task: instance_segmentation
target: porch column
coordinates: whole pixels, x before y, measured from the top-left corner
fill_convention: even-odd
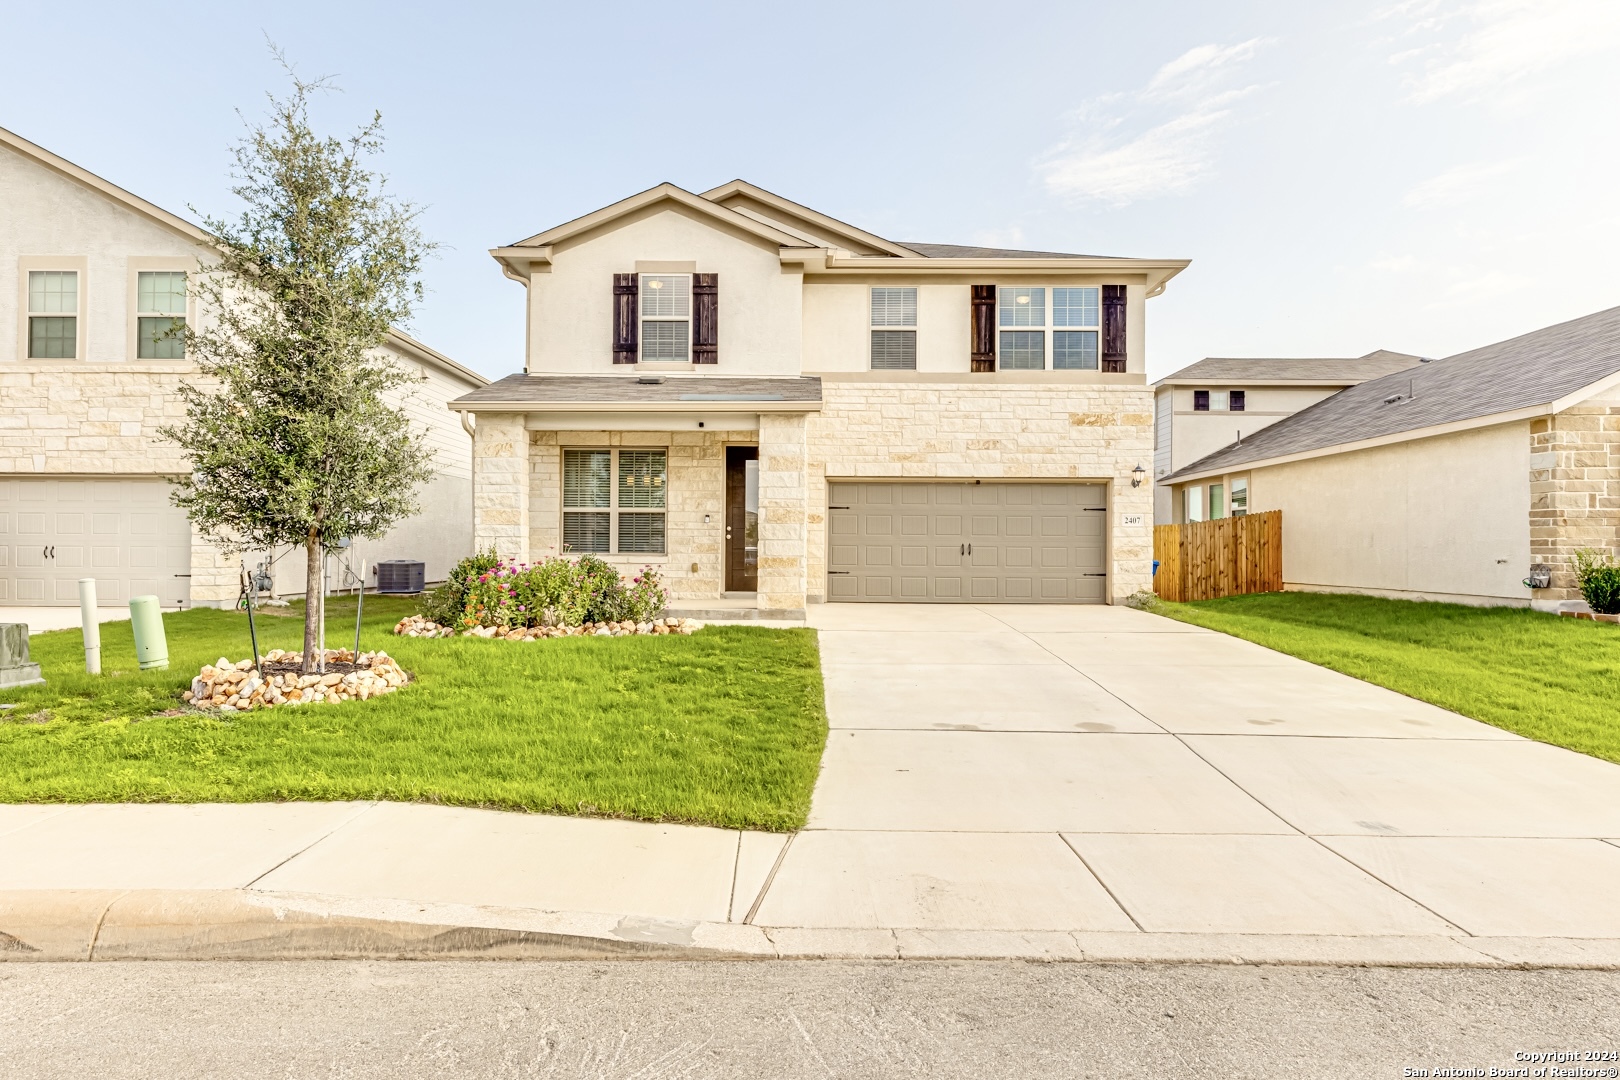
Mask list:
[[[529,441],[522,413],[478,413],[476,419],[473,453],[473,511],[474,547],[478,552],[493,546],[501,557],[523,561],[529,560]]]
[[[807,492],[806,415],[761,413],[759,431],[759,549],[756,605],[762,611],[803,613],[806,604]]]

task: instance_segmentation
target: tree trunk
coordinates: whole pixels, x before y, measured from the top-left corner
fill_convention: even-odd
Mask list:
[[[317,636],[321,595],[321,549],[318,530],[311,529],[306,540],[306,607],[304,627],[303,659],[301,669],[303,674],[315,673],[317,666]]]

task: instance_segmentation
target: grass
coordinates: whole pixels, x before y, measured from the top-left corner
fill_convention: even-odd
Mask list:
[[[367,597],[362,649],[385,649],[418,678],[410,687],[379,700],[239,713],[227,719],[183,708],[179,696],[202,664],[251,655],[243,614],[198,609],[165,616],[171,667],[166,671],[136,671],[129,622],[106,624],[102,630],[104,676],[85,675],[79,630],[34,635],[30,651],[44,669],[47,685],[0,691],[0,701],[18,704],[0,715],[0,802],[234,802],[280,800],[395,800],[782,830],[802,826],[828,729],[814,631],[712,626],[692,636],[555,639],[536,643],[395,637],[388,631],[415,606],[406,599]],[[302,618],[260,617],[260,648],[300,648]],[[353,641],[354,601],[328,601],[328,647]]]
[[[1620,626],[1570,619],[1523,609],[1395,600],[1352,595],[1289,592],[1243,596],[1188,604],[1158,603],[1153,610],[1175,619],[1227,633],[1431,703],[1520,735],[1620,763]]]

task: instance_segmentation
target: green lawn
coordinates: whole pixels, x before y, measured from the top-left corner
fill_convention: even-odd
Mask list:
[[[1170,617],[1237,636],[1531,738],[1620,763],[1620,626],[1560,617],[1521,609],[1393,600],[1350,595],[1290,592],[1244,596],[1187,604],[1158,603],[1153,610]]]
[[[179,695],[202,664],[250,655],[245,615],[198,609],[165,616],[172,667],[165,672],[137,672],[128,622],[103,626],[103,676],[85,675],[79,630],[35,635],[30,649],[46,675],[46,686],[0,691],[0,702],[19,703],[0,715],[0,802],[341,800],[385,799],[785,830],[804,824],[827,730],[814,631],[712,626],[690,637],[567,638],[538,642],[397,638],[388,631],[413,603],[368,596],[362,649],[385,649],[418,679],[409,688],[373,701],[254,711],[225,719],[182,708]],[[260,617],[260,649],[301,647],[300,618]],[[354,601],[333,599],[328,604],[328,647],[353,641]]]

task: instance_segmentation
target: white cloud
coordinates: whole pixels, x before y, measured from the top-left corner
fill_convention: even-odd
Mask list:
[[[1434,3],[1402,5],[1385,11],[1385,16],[1410,20],[1406,33],[1439,34],[1444,40],[1392,54],[1391,63],[1401,65],[1423,58],[1422,71],[1409,76],[1410,99],[1417,103],[1428,103],[1451,97],[1512,99],[1525,92],[1530,77],[1550,72],[1575,59],[1611,52],[1620,42],[1620,5],[1611,0],[1472,0],[1447,6]],[[1455,27],[1460,23],[1466,27],[1458,37]]]
[[[1524,161],[1523,157],[1492,163],[1470,163],[1452,168],[1416,185],[1407,192],[1402,201],[1405,206],[1415,208],[1449,206],[1478,199],[1501,186],[1493,183],[1495,178],[1514,173]]]
[[[1206,44],[1193,48],[1162,66],[1143,89],[1130,94],[1115,94],[1089,100],[1072,117],[1077,132],[1047,152],[1037,165],[1049,189],[1064,196],[1099,200],[1119,207],[1138,200],[1189,191],[1214,169],[1215,135],[1231,116],[1235,102],[1259,88],[1255,85],[1233,86],[1244,67],[1272,39],[1256,38],[1231,45]]]

